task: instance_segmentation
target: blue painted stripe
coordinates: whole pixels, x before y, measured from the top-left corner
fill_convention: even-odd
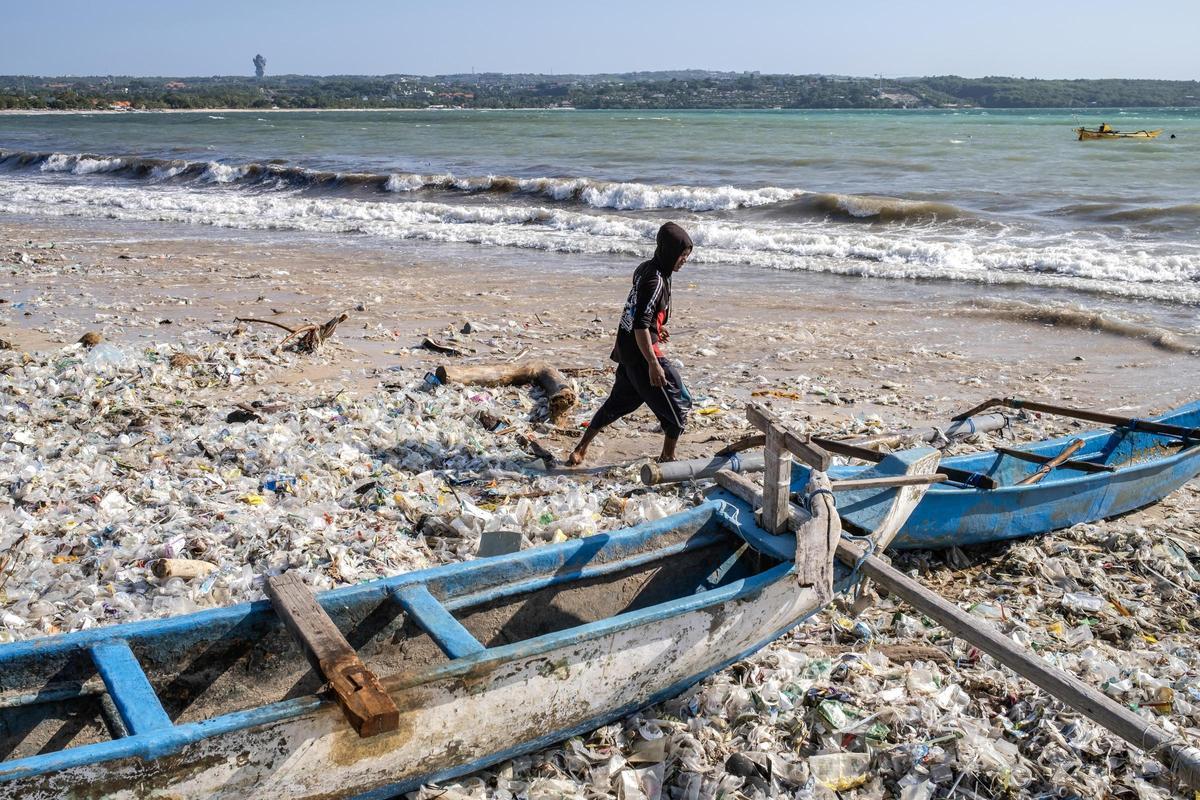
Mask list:
[[[127,728],[134,736],[172,727],[172,723],[128,643],[121,638],[92,645],[90,651],[94,662],[111,698]]]
[[[482,652],[485,648],[465,627],[461,625],[431,593],[425,584],[416,584],[397,588],[394,595],[405,611],[437,644],[449,658],[459,658]]]
[[[264,726],[319,711],[322,705],[332,703],[315,696],[307,696],[254,709],[224,715],[211,719],[172,727],[136,736],[81,746],[7,762],[0,763],[0,783],[92,765],[136,757],[149,760],[172,754],[191,744],[205,739],[254,727]]]

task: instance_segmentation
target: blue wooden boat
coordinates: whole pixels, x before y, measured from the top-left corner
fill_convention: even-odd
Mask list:
[[[261,601],[171,618],[105,627],[0,646],[0,796],[8,800],[100,800],[104,798],[203,798],[207,800],[385,798],[467,773],[589,730],[671,696],[769,643],[826,604],[832,596],[837,531],[829,524],[831,541],[815,541],[792,534],[769,534],[756,524],[753,506],[726,492],[687,511],[622,531],[423,571],[308,596],[362,666],[356,679],[363,692],[379,687],[395,713],[366,737],[330,693],[337,681],[313,668],[291,621],[292,609]],[[924,487],[879,490],[881,537],[894,535]],[[927,452],[895,460],[904,472],[906,458],[932,468]]]
[[[1200,426],[1200,400],[1145,421],[1131,420],[1132,425],[1101,428],[1020,447],[944,458],[938,469],[944,471],[955,469],[993,479],[998,488],[988,489],[948,481],[931,486],[890,546],[905,549],[965,546],[1031,536],[1123,514],[1157,502],[1200,474],[1200,435],[1190,437],[1144,430],[1146,421],[1191,430]],[[875,501],[843,502],[839,499],[839,512],[848,526],[872,528]],[[1078,440],[1083,442],[1066,462],[1050,471],[1037,484],[1019,485],[1043,466],[1038,462],[1052,459]],[[834,481],[858,477],[866,468],[859,466],[833,466],[828,475]],[[808,478],[808,469],[797,465],[793,474],[793,487],[803,486]]]

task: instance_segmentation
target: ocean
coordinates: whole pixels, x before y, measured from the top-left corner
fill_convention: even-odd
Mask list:
[[[381,244],[403,240],[478,245],[511,259],[524,251],[638,257],[650,252],[657,227],[668,218],[684,224],[697,244],[693,262],[732,272],[828,273],[894,281],[897,293],[915,280],[955,283],[970,293],[983,286],[1064,291],[1085,306],[1091,301],[1168,309],[1173,328],[1195,326],[1200,296],[1200,109],[1095,110],[733,111],[554,111],[238,112],[0,115],[0,213],[28,217],[69,217],[296,232],[325,237],[357,237]],[[1165,128],[1158,140],[1078,142],[1071,128],[1103,122],[1122,130]]]

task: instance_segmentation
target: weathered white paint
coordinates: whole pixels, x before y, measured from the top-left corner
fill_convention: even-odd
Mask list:
[[[626,705],[645,702],[657,692],[737,656],[821,606],[817,591],[797,588],[793,580],[779,580],[765,586],[757,595],[602,635],[547,653],[495,664],[466,677],[444,679],[405,688],[402,675],[383,680],[401,711],[400,730],[369,739],[359,739],[332,701],[305,716],[205,740],[152,763],[134,759],[71,769],[2,785],[5,800],[155,800],[203,798],[207,800],[324,800],[349,796],[471,762],[579,724]]]

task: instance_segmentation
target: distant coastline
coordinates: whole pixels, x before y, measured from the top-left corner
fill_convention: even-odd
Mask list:
[[[953,76],[874,78],[833,75],[780,75],[694,71],[589,75],[467,74],[454,75],[322,76],[284,75],[259,78],[228,76],[178,78],[113,76],[91,77],[0,76],[0,110],[153,110],[202,111],[467,109],[520,110],[565,108],[638,110],[801,109],[1060,108],[1076,109],[1126,107],[1163,108],[1200,107],[1200,82],[1133,79],[1084,79],[1050,80],[1002,77],[968,78]]]

